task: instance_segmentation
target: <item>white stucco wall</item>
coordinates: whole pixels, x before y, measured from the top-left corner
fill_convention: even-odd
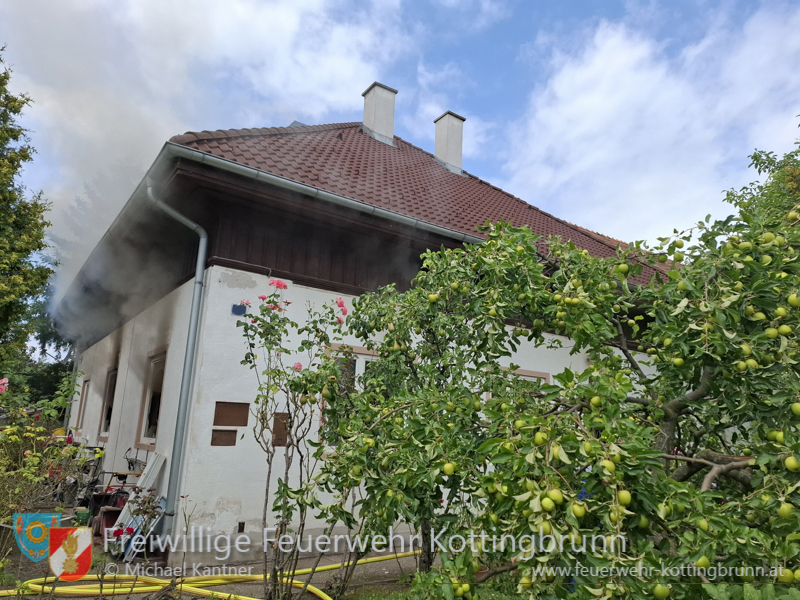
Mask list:
[[[245,298],[258,305],[257,295],[270,293],[269,277],[216,266],[207,270],[194,381],[190,402],[186,443],[179,495],[183,496],[174,523],[178,533],[183,526],[183,509],[192,513],[191,526],[206,528],[211,535],[236,533],[240,522],[245,522],[245,531],[253,540],[253,550],[245,555],[233,555],[226,562],[255,558],[260,552],[261,524],[266,478],[265,454],[254,439],[251,414],[247,427],[239,427],[235,446],[210,446],[216,402],[252,402],[257,392],[256,373],[240,363],[246,350],[241,329],[236,327],[237,318],[230,309]],[[79,366],[92,381],[83,428],[86,443],[96,444],[106,372],[113,366],[116,344],[121,348],[114,413],[108,439],[105,470],[128,471],[123,454],[134,444],[143,395],[149,351],[168,345],[165,377],[156,451],[168,458],[157,487],[165,494],[173,437],[193,282],[188,282],[131,320],[118,330],[81,354]],[[551,350],[524,342],[515,356],[502,362],[504,367],[513,362],[526,370],[555,374],[567,367],[580,371],[589,365],[584,355],[570,356],[571,341],[563,338],[564,348]],[[307,302],[318,307],[335,299],[339,294],[288,282],[288,289],[283,292],[283,299],[291,302],[290,317],[299,322],[305,316]],[[277,448],[274,473],[283,474],[282,448]],[[312,535],[324,526],[311,518],[306,531]],[[75,424],[78,401],[76,396],[71,424]],[[348,309],[352,309],[352,297],[344,296]],[[343,340],[358,347],[359,341],[354,338]],[[196,559],[213,562],[211,555]]]
[[[136,455],[135,442],[149,363],[148,354],[165,346],[167,350],[161,407],[155,451],[169,458],[171,451],[188,324],[188,313],[191,302],[192,282],[188,282],[175,290],[126,323],[116,331],[86,350],[78,357],[77,369],[85,373],[78,382],[81,387],[84,379],[89,379],[90,383],[82,427],[76,430],[80,393],[73,400],[70,423],[77,440],[92,446],[98,445],[107,448],[103,464],[104,471],[125,472],[129,470],[124,454],[130,448],[132,457]],[[107,443],[98,441],[102,405],[108,371],[116,366],[117,351],[119,358],[114,404]],[[164,482],[169,466],[168,459],[161,475]],[[147,452],[139,449],[139,458],[145,460]]]

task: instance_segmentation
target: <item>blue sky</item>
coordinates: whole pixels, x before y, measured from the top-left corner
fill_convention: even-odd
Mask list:
[[[48,0],[11,1],[0,4],[0,43],[7,44],[6,61],[15,67],[14,89],[28,92],[36,102],[24,118],[39,153],[23,179],[30,189],[42,189],[53,204],[54,231],[82,239],[87,250],[102,233],[167,138],[187,130],[285,125],[296,119],[309,124],[361,120],[363,90],[375,79],[398,89],[395,134],[432,151],[435,117],[449,109],[465,116],[464,168],[556,215],[623,240],[650,239],[690,225],[708,213],[723,217],[730,209],[721,202],[722,190],[750,182],[747,155],[756,147],[786,152],[800,135],[800,8],[797,2],[673,0],[663,2],[502,0],[271,1],[259,0]],[[92,197],[92,214],[83,217],[84,231],[69,232],[65,216],[77,198]]]

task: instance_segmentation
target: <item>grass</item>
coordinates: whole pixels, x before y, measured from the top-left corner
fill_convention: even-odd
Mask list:
[[[410,594],[408,588],[402,588],[395,590],[388,590],[384,587],[378,588],[371,586],[366,586],[363,588],[358,588],[351,593],[345,596],[346,600],[407,600]],[[509,586],[512,590],[510,594],[499,591],[495,589],[486,589],[481,586],[479,596],[481,600],[507,600],[518,597],[515,593],[516,587]]]

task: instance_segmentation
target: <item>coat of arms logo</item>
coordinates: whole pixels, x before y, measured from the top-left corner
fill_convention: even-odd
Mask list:
[[[77,581],[87,574],[91,567],[92,559],[92,546],[93,538],[91,529],[87,527],[73,527],[69,528],[51,528],[49,546],[50,551],[49,562],[52,572],[62,580],[67,581]]]
[[[60,513],[14,513],[12,519],[16,541],[23,555],[31,561],[39,562],[48,556],[48,542],[50,530],[60,524]]]

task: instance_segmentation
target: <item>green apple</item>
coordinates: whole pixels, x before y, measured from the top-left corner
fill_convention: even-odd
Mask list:
[[[672,364],[676,367],[682,367],[685,363],[684,359],[680,357],[677,357],[672,360]]]
[[[645,529],[649,527],[649,520],[646,516],[642,515],[641,514],[639,522],[638,527],[642,529]]]
[[[774,314],[778,317],[785,317],[788,315],[788,311],[783,307],[779,307],[775,310]]]
[[[548,439],[549,439],[547,434],[541,431],[536,433],[534,437],[534,441],[537,446],[541,446],[547,443]]]
[[[788,303],[793,307],[800,307],[800,298],[796,293],[792,293],[788,298]]]
[[[571,506],[572,513],[577,519],[581,519],[586,513],[586,509],[584,505],[580,503],[573,503]]]
[[[541,506],[544,511],[550,512],[555,509],[555,502],[548,497],[545,497],[541,502]]]
[[[711,563],[707,556],[704,555],[699,559],[695,562],[696,567],[703,569],[707,569],[709,568]]]
[[[796,416],[800,416],[800,402],[796,402],[791,405],[791,407],[792,413]]]
[[[752,349],[748,344],[744,343],[740,345],[740,347],[742,351],[742,354],[746,356],[750,356],[752,353]]]
[[[778,328],[778,332],[780,335],[787,336],[791,334],[793,330],[792,329],[789,325],[780,325]]]
[[[673,258],[675,262],[679,262],[683,261],[684,257],[684,254],[680,252],[675,252],[673,256]]]
[[[791,517],[793,513],[793,505],[786,503],[782,503],[777,512],[778,516],[782,518],[787,519]]]
[[[591,406],[597,408],[599,408],[603,403],[602,398],[599,396],[593,396],[590,401]]]
[[[552,528],[549,522],[545,521],[538,525],[538,530],[541,536],[542,535],[550,535],[552,532]]]
[[[736,363],[736,367],[738,371],[743,372],[747,370],[748,366],[746,362],[744,361],[739,361]]]
[[[619,504],[623,506],[628,506],[632,500],[632,496],[630,492],[626,490],[622,490],[618,493],[617,497]]]
[[[629,272],[629,267],[626,263],[621,263],[617,265],[616,269],[620,274],[624,276],[625,275]]]
[[[654,597],[658,600],[665,600],[670,594],[670,589],[667,585],[657,584],[653,589],[653,593]]]
[[[785,466],[789,471],[796,472],[800,471],[800,462],[793,456],[788,456],[784,462]]]
[[[437,293],[432,293],[428,295],[428,299],[429,303],[433,304],[439,301],[440,297],[441,296]]]
[[[698,528],[706,532],[710,531],[709,530],[709,524],[707,520],[703,518],[699,519],[698,519],[696,523]]]
[[[526,421],[519,419],[514,421],[514,427],[518,429],[520,429],[526,426],[527,425]]]
[[[451,462],[447,462],[449,463],[445,463],[442,469],[445,474],[445,475],[450,476],[454,474],[456,470],[456,465]]]
[[[781,567],[778,572],[778,580],[782,583],[789,584],[793,583],[795,578],[793,572],[789,569],[785,569]]]
[[[778,337],[779,333],[777,329],[775,328],[770,327],[765,329],[765,333],[767,337],[773,339]]]
[[[607,471],[610,473],[614,473],[616,469],[616,467],[615,463],[610,460],[606,459],[602,461],[602,465],[605,469]]]
[[[759,363],[754,359],[750,358],[752,359],[747,359],[745,362],[748,368],[755,369],[759,368]]]
[[[547,494],[548,498],[553,501],[557,505],[563,504],[563,496],[562,492],[558,489],[555,488],[548,491]]]
[[[783,444],[784,442],[784,435],[783,431],[777,431],[775,434],[775,441],[779,444]]]

